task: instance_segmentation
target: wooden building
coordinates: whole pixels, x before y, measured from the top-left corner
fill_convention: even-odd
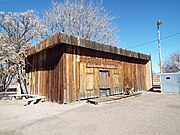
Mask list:
[[[152,80],[151,61],[151,57],[147,55],[107,45],[87,40],[62,33],[58,33],[53,36],[32,47],[28,52],[28,55],[26,59],[26,69],[27,77],[29,84],[29,93],[44,96],[46,96],[47,100],[54,102],[63,103],[68,103],[83,99],[98,97],[103,93],[111,95],[120,93],[124,90],[126,86],[133,87],[135,91],[147,90],[152,88]]]

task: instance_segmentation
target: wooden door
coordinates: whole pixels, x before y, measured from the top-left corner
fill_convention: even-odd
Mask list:
[[[109,71],[100,71],[100,89],[109,89],[110,87],[110,76]]]

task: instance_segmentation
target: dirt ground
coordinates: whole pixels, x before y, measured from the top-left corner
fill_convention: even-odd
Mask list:
[[[170,94],[160,93],[144,92],[141,96],[137,97],[133,97],[109,103],[105,103],[98,105],[88,104],[83,101],[71,104],[61,105],[54,103],[45,102],[34,105],[24,106],[25,101],[18,101],[0,100],[0,135],[57,135],[101,135],[166,135],[180,135],[180,94]]]

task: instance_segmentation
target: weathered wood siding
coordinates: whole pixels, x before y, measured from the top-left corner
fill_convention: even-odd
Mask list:
[[[45,96],[49,101],[61,103],[68,103],[82,99],[92,98],[95,97],[99,97],[100,93],[100,71],[109,71],[109,76],[110,94],[117,94],[122,92],[125,88],[128,85],[135,88],[135,92],[136,91],[146,90],[146,79],[147,81],[146,68],[147,60],[138,59],[105,52],[90,49],[71,45],[61,44],[34,54],[27,57],[27,62],[26,67],[27,75],[29,82],[29,89],[31,94],[36,94]]]
[[[89,49],[84,48],[80,48],[72,46],[67,46],[67,47],[69,51],[67,55],[69,56],[67,68],[71,70],[68,70],[68,74],[66,74],[66,78],[69,80],[67,84],[70,86],[67,90],[69,94],[69,99],[73,99],[68,101],[70,101],[70,102],[75,100],[82,99],[97,97],[99,97],[100,93],[99,94],[100,88],[100,71],[108,71],[110,75],[110,94],[116,94],[120,93],[124,90],[127,85],[129,85],[129,87],[134,87],[136,92],[137,91],[146,90],[146,65],[147,61],[145,60],[134,59],[109,53],[107,53],[99,51],[93,51]],[[80,78],[77,80],[73,80],[69,78],[75,78],[75,75],[76,76]],[[76,70],[72,70],[74,64],[74,60],[75,60],[75,66]],[[74,54],[72,50],[75,50],[76,53],[78,49],[79,51],[80,52]],[[73,57],[78,58],[78,62],[76,59],[72,59],[75,58]],[[76,88],[72,86],[75,84]],[[73,73],[78,70],[79,72]],[[70,89],[74,88],[74,90]]]
[[[44,96],[50,101],[61,103],[67,103],[82,99],[97,97],[100,95],[100,88],[101,86],[110,88],[110,94],[117,94],[122,92],[125,88],[128,85],[135,88],[135,91],[146,90],[152,88],[152,76],[150,56],[143,54],[123,49],[108,45],[103,44],[73,36],[62,33],[57,33],[51,37],[50,37],[33,47],[28,51],[28,55],[26,61],[26,69],[27,77],[29,84],[29,94],[36,94]],[[100,71],[108,71],[108,77],[102,81],[107,80],[105,85],[101,84]]]
[[[54,102],[63,103],[64,101],[64,86],[65,86],[64,82],[64,78],[65,74],[63,71],[64,71],[66,67],[65,67],[64,63],[66,63],[65,59],[64,48],[63,46],[56,46],[56,47],[48,49],[27,57],[26,67],[26,71],[29,84],[29,93],[39,95],[46,96],[46,98],[50,101]]]

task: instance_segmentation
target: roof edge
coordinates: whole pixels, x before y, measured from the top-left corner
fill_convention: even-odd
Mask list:
[[[29,56],[39,52],[45,49],[51,48],[58,44],[63,43],[72,45],[76,46],[83,47],[99,51],[101,51],[116,54],[139,59],[147,60],[151,60],[151,56],[149,55],[128,50],[105,44],[89,40],[83,38],[77,37],[67,34],[60,32],[57,33],[41,42],[38,44],[32,47],[28,50],[28,54],[27,55]]]

